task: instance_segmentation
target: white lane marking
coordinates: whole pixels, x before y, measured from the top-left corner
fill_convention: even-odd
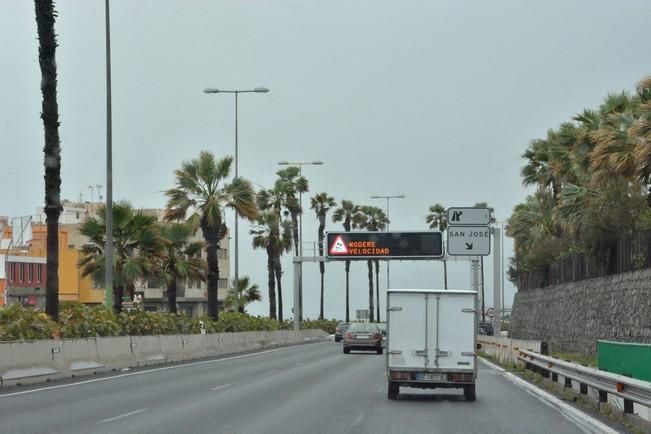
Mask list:
[[[92,383],[114,380],[116,379],[149,373],[200,365],[216,363],[237,359],[262,355],[282,351],[284,351],[297,348],[298,347],[292,346],[293,347],[282,348],[270,350],[220,359],[196,362],[180,365],[169,366],[124,374],[117,375],[109,377],[87,380],[74,383],[52,386],[5,394],[0,394],[0,398],[17,396],[21,395],[50,390],[70,387]],[[324,342],[316,343],[313,345],[323,344],[327,344],[330,342]]]
[[[479,357],[478,357],[481,362],[486,365],[500,372],[505,372],[505,369],[483,358]]]
[[[215,391],[218,390],[226,388],[231,386],[233,384],[225,384],[223,385],[222,385],[211,388],[211,390]]]
[[[269,375],[274,373],[278,371],[276,370],[271,370],[266,372],[265,371],[265,375]]]
[[[105,419],[101,420],[98,422],[99,424],[111,422],[124,418],[147,411],[147,410],[148,409],[145,408],[141,409],[130,412],[110,418]]]
[[[351,423],[350,427],[353,428],[360,424],[362,421],[364,417],[364,414],[362,413],[360,413],[358,417]]]
[[[556,397],[508,372],[504,369],[484,359],[479,358],[484,364],[503,373],[503,376],[513,383],[521,387],[545,404],[557,410],[564,416],[575,424],[587,434],[596,432],[606,434],[617,434],[617,431],[601,422],[566,403]]]

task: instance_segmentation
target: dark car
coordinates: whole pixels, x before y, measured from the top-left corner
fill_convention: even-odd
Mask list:
[[[349,323],[345,322],[339,322],[336,327],[334,337],[335,342],[339,342],[342,340],[343,336],[347,329],[349,325]]]
[[[478,331],[480,335],[482,335],[493,336],[494,334],[493,324],[490,322],[487,321],[483,322],[479,322],[479,329]]]
[[[382,340],[383,336],[377,324],[373,323],[352,323],[344,334],[343,339],[343,351],[346,355],[352,350],[357,350],[374,351],[381,355],[383,352]]]

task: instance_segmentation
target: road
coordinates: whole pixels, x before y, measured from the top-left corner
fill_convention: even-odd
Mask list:
[[[581,433],[585,432],[559,412],[506,379],[502,373],[481,364],[477,388],[477,402],[466,402],[459,391],[453,389],[429,391],[402,388],[399,401],[389,401],[386,397],[386,381],[384,375],[384,357],[369,353],[342,354],[340,343],[327,342],[178,365],[167,366],[39,386],[0,390],[0,433],[156,433],[329,433]]]

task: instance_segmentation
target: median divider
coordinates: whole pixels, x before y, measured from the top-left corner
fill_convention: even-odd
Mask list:
[[[0,388],[21,384],[32,384],[57,379],[103,372],[226,355],[280,346],[302,344],[308,342],[328,340],[329,335],[321,330],[279,330],[267,331],[186,335],[128,336],[10,342],[0,342]]]

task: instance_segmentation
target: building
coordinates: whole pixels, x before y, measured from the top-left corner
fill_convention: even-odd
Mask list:
[[[47,245],[47,228],[45,224],[36,223],[31,226],[31,238],[22,245],[12,246],[5,250],[5,265],[6,283],[4,298],[7,304],[19,303],[27,306],[44,307],[45,303],[45,284],[47,276],[46,267]],[[79,224],[59,224],[59,301],[76,301],[88,304],[99,304],[103,302],[104,296],[104,289],[95,287],[91,277],[82,277],[81,271],[77,265],[80,258],[80,247],[86,240],[79,232]]]
[[[206,282],[180,281],[177,285],[177,310],[191,316],[201,316],[207,314],[207,289]],[[165,283],[154,278],[140,282],[136,285],[137,292],[142,295],[144,310],[155,311],[168,311],[167,289]],[[218,251],[219,280],[218,285],[218,308],[222,310],[224,301],[230,289],[230,279],[229,232],[221,243],[221,247]],[[160,209],[144,209],[143,212],[156,217],[159,222],[163,222],[164,210]],[[204,241],[200,230],[192,238],[196,241]],[[202,259],[206,259],[205,248],[202,252]]]

